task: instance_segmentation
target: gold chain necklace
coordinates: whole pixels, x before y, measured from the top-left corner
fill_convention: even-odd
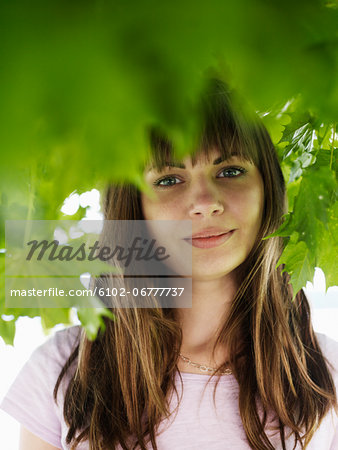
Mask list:
[[[199,364],[191,361],[188,357],[183,356],[180,352],[179,354],[180,358],[187,364],[198,369],[199,370],[204,373],[214,373],[216,370],[216,368],[209,367],[203,364]],[[221,372],[221,375],[231,375],[232,373],[231,369],[227,368],[224,372]]]

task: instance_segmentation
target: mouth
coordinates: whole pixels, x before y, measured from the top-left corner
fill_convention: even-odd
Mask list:
[[[197,237],[185,238],[184,240],[190,244],[191,245],[198,248],[211,248],[216,247],[222,244],[228,240],[232,236],[235,231],[236,230],[230,230],[229,232],[221,233],[222,234],[213,235],[202,237]]]

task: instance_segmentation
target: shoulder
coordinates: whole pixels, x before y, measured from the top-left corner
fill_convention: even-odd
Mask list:
[[[41,345],[34,350],[26,365],[32,369],[30,370],[42,370],[42,372],[46,371],[48,375],[46,379],[52,379],[59,374],[72,352],[79,342],[81,331],[81,326],[72,326],[56,332]]]
[[[62,389],[58,391],[58,402],[54,402],[53,392],[56,382],[62,369],[79,340],[82,327],[74,326],[56,332],[44,343],[36,348],[15,379],[1,403],[0,408],[9,414],[30,431],[48,443],[60,448],[63,399],[69,376],[65,377],[62,383]]]
[[[28,382],[31,389],[38,391],[44,388],[49,390],[53,383],[55,384],[61,370],[79,341],[81,330],[81,326],[73,326],[57,331],[42,344],[35,349],[15,379],[10,390],[12,393],[15,387],[24,389],[24,387]]]
[[[323,354],[330,366],[330,368],[335,379],[338,380],[338,342],[324,334],[320,333],[316,333],[316,336],[321,349]]]
[[[81,331],[81,326],[73,326],[58,331],[56,332],[43,343],[43,344],[36,348],[32,354],[31,358],[42,356],[46,355],[54,360],[57,365],[60,364],[63,366],[73,350],[79,342]]]

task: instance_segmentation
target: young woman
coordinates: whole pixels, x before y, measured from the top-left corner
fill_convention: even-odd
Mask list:
[[[257,449],[261,450],[290,449],[335,450],[338,446],[336,386],[338,379],[338,344],[322,335],[313,333],[309,304],[302,290],[294,297],[286,274],[276,267],[282,248],[281,237],[263,239],[278,228],[285,209],[285,185],[275,151],[267,132],[257,117],[247,114],[221,82],[212,80],[203,101],[204,119],[199,147],[193,154],[177,162],[170,142],[154,131],[151,136],[152,157],[145,169],[145,181],[153,194],[140,192],[132,185],[110,186],[105,201],[105,218],[111,220],[192,220],[192,308],[114,308],[115,321],[105,319],[106,326],[95,341],[90,342],[77,326],[59,332],[36,351],[18,376],[1,407],[22,423],[21,449],[116,449]]]

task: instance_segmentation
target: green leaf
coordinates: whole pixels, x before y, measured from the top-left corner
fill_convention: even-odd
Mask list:
[[[45,308],[40,310],[41,322],[42,327],[44,332],[47,333],[51,329],[57,324],[61,324],[70,325],[72,324],[72,320],[70,315],[71,309],[67,308]]]
[[[116,319],[115,318],[114,314],[109,310],[105,308],[81,308],[77,310],[77,314],[80,321],[86,332],[87,336],[89,340],[94,340],[97,336],[99,328],[105,329],[105,325],[102,316],[105,316],[112,320]]]
[[[312,280],[315,266],[321,267],[325,273],[328,287],[337,283],[337,259],[338,249],[337,245],[338,225],[338,211],[337,202],[333,205],[335,194],[336,183],[334,171],[327,166],[320,165],[327,162],[327,158],[318,158],[315,164],[306,169],[300,181],[294,182],[290,187],[299,193],[292,192],[293,200],[293,211],[286,216],[283,224],[272,236],[292,237],[287,244],[278,264],[285,263],[285,269],[291,276],[291,282],[296,293],[308,281]]]
[[[15,321],[14,319],[9,321],[1,319],[0,317],[0,335],[3,339],[7,345],[13,345],[15,334],[15,329],[16,331],[15,325]]]
[[[295,198],[293,212],[288,215],[285,222],[273,235],[290,236],[295,231],[299,231],[299,240],[305,242],[310,251],[314,254],[321,236],[318,225],[320,221],[327,227],[328,214],[327,211],[330,206],[333,194],[336,184],[334,173],[327,167],[322,167],[316,164],[306,169],[301,181],[298,194]]]
[[[317,266],[321,268],[325,274],[326,284],[326,288],[331,286],[338,285],[338,257],[337,259],[338,251],[338,202],[336,202],[333,207],[328,210],[328,227],[327,231],[321,223],[319,234],[321,238],[318,247],[318,251]]]
[[[289,124],[291,120],[290,115],[278,112],[278,113],[271,113],[263,115],[262,120],[264,124],[268,131],[272,141],[275,145],[279,143],[284,135],[285,131],[285,125]]]
[[[315,262],[310,251],[307,247],[306,243],[302,241],[295,243],[290,240],[286,246],[277,264],[277,267],[282,264],[286,264],[282,271],[287,271],[290,276],[290,281],[293,288],[293,295],[295,296],[300,289],[305,286],[307,281],[312,280],[314,275]]]
[[[293,211],[294,205],[294,201],[297,196],[299,192],[301,180],[301,178],[298,178],[298,180],[291,182],[287,185],[288,208],[289,212]]]
[[[312,252],[315,252],[316,247],[319,240],[320,234],[318,227],[318,221],[322,222],[326,228],[327,226],[328,215],[327,211],[331,202],[331,197],[336,185],[334,173],[327,167],[322,167],[317,164],[308,168],[304,174],[300,185],[299,192],[295,200],[294,206],[293,225],[294,229],[299,230],[299,240],[304,241]]]

